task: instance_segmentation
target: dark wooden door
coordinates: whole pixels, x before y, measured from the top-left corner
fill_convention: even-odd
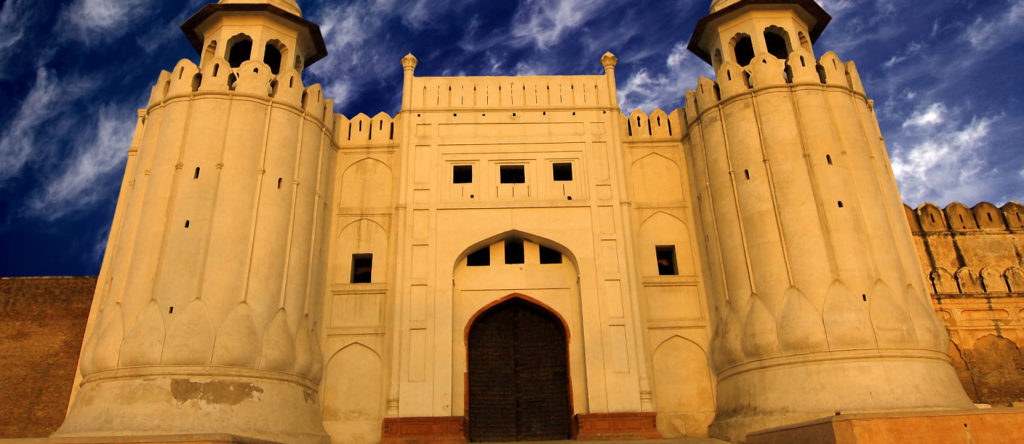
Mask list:
[[[560,320],[542,308],[519,299],[513,299],[494,307],[479,316],[471,328],[468,340],[468,369],[469,393],[468,416],[470,440],[475,442],[486,441],[550,440],[570,438],[571,414],[568,385],[566,335]]]

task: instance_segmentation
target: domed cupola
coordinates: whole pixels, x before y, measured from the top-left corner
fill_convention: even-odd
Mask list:
[[[300,8],[294,0],[220,0],[218,4],[268,4],[276,6],[281,9],[291,13],[300,17],[302,17],[302,13]]]
[[[224,59],[234,68],[249,60],[261,61],[269,66],[274,74],[289,70],[300,71],[328,54],[318,25],[304,19],[300,8],[294,0],[222,0],[214,4],[208,4],[180,26],[194,47],[201,55],[200,67],[205,66],[214,60]]]
[[[740,0],[713,0],[710,9],[710,13],[714,13],[726,7],[739,2]]]
[[[813,0],[712,0],[710,8],[710,14],[699,21],[689,42],[688,49],[713,66],[716,72],[723,62],[730,62],[745,67],[755,58],[763,54],[770,54],[779,59],[786,59],[791,52],[800,48],[813,54],[812,45],[832,18]]]

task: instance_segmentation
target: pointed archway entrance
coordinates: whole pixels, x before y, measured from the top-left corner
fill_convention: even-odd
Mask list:
[[[514,298],[490,308],[475,318],[468,335],[468,424],[470,441],[488,441],[551,440],[570,438],[572,414],[570,403],[566,332],[561,320],[546,309],[519,298]]]

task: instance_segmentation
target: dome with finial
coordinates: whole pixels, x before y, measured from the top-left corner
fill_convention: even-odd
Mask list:
[[[300,17],[302,17],[302,13],[300,8],[294,0],[221,0],[217,3],[224,4],[267,4],[275,6]]]
[[[741,0],[713,0],[710,7],[710,13],[714,13],[726,7],[739,2]]]

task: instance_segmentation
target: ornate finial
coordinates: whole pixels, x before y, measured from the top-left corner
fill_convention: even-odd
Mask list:
[[[606,52],[601,58],[601,62],[604,67],[606,71],[610,69],[614,68],[618,60],[616,56],[610,52]]]
[[[417,58],[410,53],[409,53],[401,59],[402,66],[406,70],[413,70],[417,66],[418,62]]]

